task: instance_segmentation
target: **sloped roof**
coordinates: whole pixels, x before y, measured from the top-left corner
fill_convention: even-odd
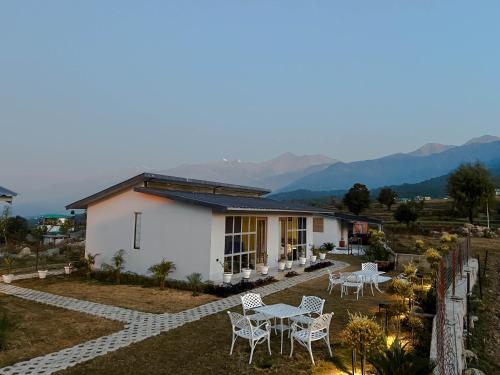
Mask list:
[[[10,197],[17,196],[17,193],[14,192],[1,186],[0,187],[0,196],[6,196]]]
[[[383,224],[383,220],[367,216],[351,214],[352,213],[337,212],[332,213],[326,214],[326,216],[334,217],[342,220],[349,221],[359,221],[371,223],[376,224]]]
[[[303,205],[291,204],[266,198],[258,197],[250,197],[203,193],[199,193],[179,191],[171,191],[139,187],[135,187],[135,191],[162,197],[186,203],[209,207],[217,211],[256,211],[279,212],[310,213],[318,213],[329,212],[322,209]]]
[[[66,209],[84,209],[90,204],[107,197],[143,183],[145,184],[154,182],[179,184],[188,185],[196,187],[204,187],[214,189],[229,189],[261,195],[267,194],[271,192],[270,190],[254,187],[232,184],[202,180],[170,176],[153,173],[142,173],[140,174],[87,197],[72,203],[66,206]]]

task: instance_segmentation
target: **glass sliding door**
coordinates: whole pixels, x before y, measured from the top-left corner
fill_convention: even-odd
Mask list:
[[[303,251],[305,255],[307,240],[306,236],[307,228],[307,221],[306,217],[281,217],[280,222],[281,250],[280,257],[284,256],[287,260],[297,260]]]
[[[227,216],[225,226],[225,235],[224,264],[225,272],[231,272],[235,274],[240,273],[243,268],[255,269],[256,259],[256,255],[257,220],[256,217],[244,216]]]

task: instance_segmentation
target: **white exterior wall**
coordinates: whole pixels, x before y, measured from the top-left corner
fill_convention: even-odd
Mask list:
[[[342,230],[341,221],[335,218],[327,217],[323,217],[323,232],[314,232],[313,243],[315,247],[319,247],[327,242],[332,242],[337,247],[339,246],[339,242],[342,237]],[[347,240],[347,228],[345,228],[344,232],[344,239]]]
[[[170,276],[177,279],[184,279],[189,274],[196,272],[201,273],[204,279],[209,278],[210,266],[210,245],[212,218],[212,209],[176,202],[168,199],[145,194],[130,190],[89,206],[87,212],[86,252],[97,253],[101,254],[96,258],[96,267],[100,267],[103,262],[109,262],[114,253],[119,249],[126,250],[125,269],[141,274],[146,274],[149,267],[164,258],[175,263],[176,269]],[[134,212],[141,212],[141,238],[140,249],[133,249],[134,229]]]

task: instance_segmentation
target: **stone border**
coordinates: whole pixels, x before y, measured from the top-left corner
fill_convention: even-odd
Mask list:
[[[0,286],[0,292],[35,301],[90,314],[127,323],[124,330],[71,347],[26,361],[21,362],[0,369],[0,374],[9,375],[44,375],[54,373],[117,350],[132,344],[171,330],[200,319],[240,305],[240,296],[245,293],[228,297],[177,313],[154,314],[142,312],[64,297],[5,284]],[[251,292],[259,293],[264,297],[325,275],[328,269],[335,271],[349,266],[347,262],[335,261],[333,266],[315,271],[306,273],[254,289]]]

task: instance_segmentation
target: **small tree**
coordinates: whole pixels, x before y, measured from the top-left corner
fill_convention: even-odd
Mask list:
[[[438,268],[442,258],[441,254],[436,250],[433,248],[428,248],[425,254],[426,258],[426,259],[430,266],[433,271],[434,278],[437,273]]]
[[[202,290],[203,284],[202,277],[200,273],[193,273],[189,275],[188,274],[187,279],[189,284],[192,291],[192,296],[198,296],[201,290]]]
[[[419,211],[416,202],[410,202],[408,203],[403,203],[399,205],[394,213],[394,219],[401,223],[405,223],[409,228],[410,223],[414,222],[418,219],[419,215]]]
[[[395,203],[397,198],[397,193],[389,187],[385,187],[380,190],[377,200],[380,203],[386,206],[389,211],[391,210],[391,206]]]
[[[368,188],[364,185],[359,183],[355,183],[349,190],[345,195],[343,199],[343,203],[348,207],[349,211],[357,215],[358,215],[363,211],[370,207],[370,194]]]
[[[419,239],[418,238],[415,242],[415,248],[419,254],[420,253],[423,251],[423,250],[425,246],[425,242],[423,240]]]
[[[92,271],[93,271],[96,259],[99,254],[93,254],[89,252],[86,255],[82,260],[85,265],[86,269],[86,274],[87,280],[90,280]]]
[[[154,265],[149,268],[149,272],[153,274],[158,281],[160,289],[164,291],[165,280],[169,274],[175,270],[175,266],[173,262],[162,259],[163,260],[159,263]]]
[[[385,349],[386,345],[386,338],[382,329],[374,320],[360,314],[349,314],[349,321],[341,335],[342,342],[361,357],[361,373],[364,374],[366,356],[369,355],[375,354]]]
[[[124,265],[126,262],[124,258],[125,253],[126,253],[124,249],[119,249],[114,255],[111,259],[112,263],[111,265],[105,264],[102,265],[102,268],[107,271],[114,273],[116,282],[116,284],[120,284],[120,280],[121,274],[124,269]]]
[[[417,273],[418,269],[417,268],[413,262],[410,262],[404,266],[404,270],[403,273],[406,278],[412,283],[415,283],[417,280]]]
[[[12,267],[14,262],[14,258],[11,255],[7,254],[6,254],[3,259],[5,264],[7,267],[7,274],[11,274]]]
[[[39,262],[39,254],[41,249],[43,245],[43,237],[47,232],[47,227],[45,226],[38,226],[34,228],[30,231],[30,233],[32,238],[35,246],[36,258],[35,268],[38,270]]]
[[[466,215],[472,225],[474,218],[477,214],[480,208],[485,205],[487,201],[493,199],[495,187],[490,173],[480,162],[473,164],[461,164],[449,177],[447,187],[448,193],[453,199],[455,207],[459,212]]]

